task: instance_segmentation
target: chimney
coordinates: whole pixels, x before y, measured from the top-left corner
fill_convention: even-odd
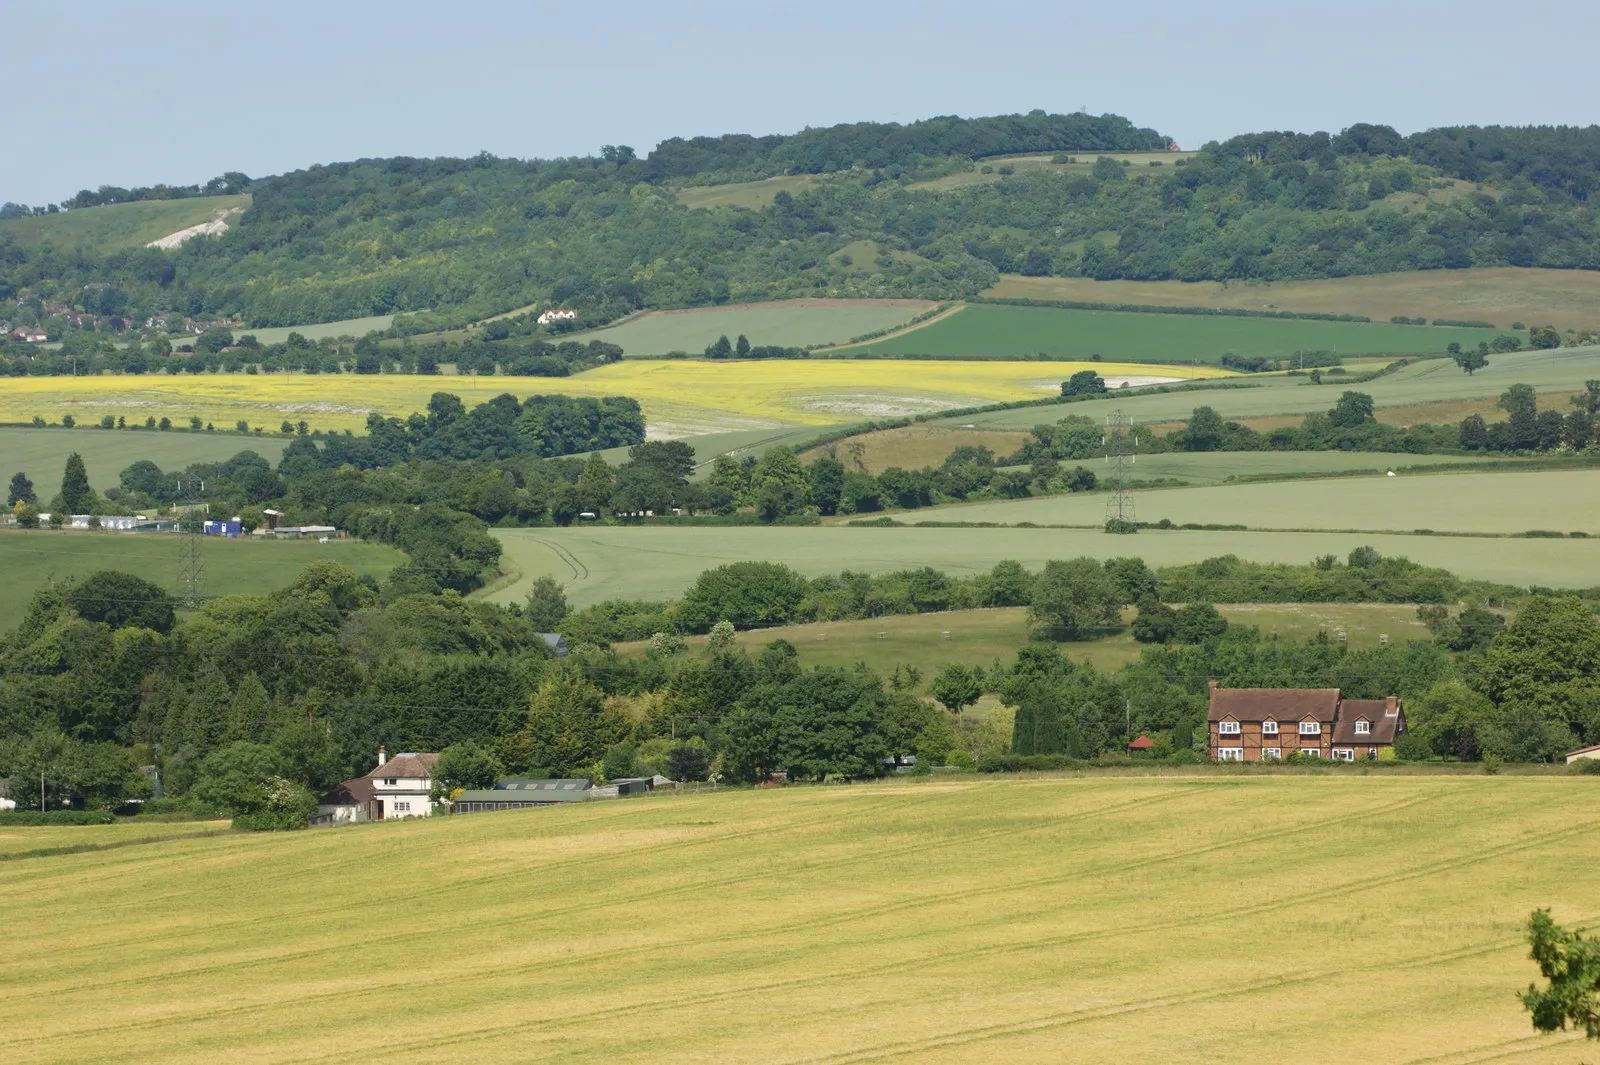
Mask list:
[[[378,755],[378,764],[380,767],[386,764],[387,758],[385,747],[380,744]]]
[[[1398,713],[1398,701],[1397,696],[1392,694],[1387,697],[1385,712],[1387,717],[1395,717]]]
[[[1212,679],[1208,681],[1208,690],[1213,691],[1217,690],[1219,686],[1219,681]]]

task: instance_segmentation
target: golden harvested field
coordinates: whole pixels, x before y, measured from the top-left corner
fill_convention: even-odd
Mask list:
[[[975,779],[668,796],[284,834],[190,838],[88,853],[0,862],[10,994],[0,996],[0,1049],[8,1062],[325,1063],[365,1060],[688,1063],[758,1061],[782,1065],[1149,1062],[1572,1065],[1595,1057],[1580,1034],[1537,1035],[1514,995],[1535,976],[1521,926],[1531,909],[1550,906],[1560,922],[1593,927],[1600,862],[1595,777],[1363,774],[1360,769],[1259,772],[1197,769],[1146,775]]]
[[[1226,377],[1219,369],[1107,363],[810,359],[718,362],[702,360],[626,360],[569,378],[383,375],[234,374],[11,378],[0,381],[0,421],[26,421],[37,415],[55,423],[66,413],[87,424],[109,413],[139,419],[166,416],[185,426],[192,415],[228,428],[240,419],[275,430],[283,420],[306,421],[315,429],[362,429],[369,412],[401,417],[423,409],[434,391],[453,392],[470,406],[507,392],[520,396],[555,393],[582,396],[629,395],[641,401],[654,436],[679,436],[723,430],[768,428],[785,424],[818,425],[1049,396],[1073,372],[1091,367],[1109,378],[1117,374]]]
[[[985,294],[993,297],[1045,299],[1164,306],[1216,307],[1366,315],[1381,323],[1397,315],[1491,322],[1508,331],[1514,321],[1576,329],[1600,327],[1600,271],[1508,267],[1421,271],[1321,280],[1274,283],[1146,281],[1097,281],[1089,279],[1006,275]]]

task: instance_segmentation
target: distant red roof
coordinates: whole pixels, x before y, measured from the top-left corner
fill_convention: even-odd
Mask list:
[[[1147,735],[1142,735],[1128,744],[1128,749],[1133,750],[1143,750],[1148,749],[1153,746],[1153,742]]]

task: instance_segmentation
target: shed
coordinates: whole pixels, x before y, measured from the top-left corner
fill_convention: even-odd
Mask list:
[[[1153,741],[1146,735],[1141,734],[1139,737],[1132,741],[1127,745],[1129,752],[1147,752],[1153,745]]]
[[[1588,759],[1600,760],[1600,744],[1581,748],[1565,755],[1565,762],[1569,764]]]
[[[557,658],[565,658],[569,653],[569,648],[561,633],[542,633],[539,634],[547,646]]]
[[[451,808],[452,813],[460,814],[509,809],[517,809],[586,801],[590,798],[591,781],[586,778],[543,780],[508,780],[497,783],[495,788],[463,791],[454,801]]]

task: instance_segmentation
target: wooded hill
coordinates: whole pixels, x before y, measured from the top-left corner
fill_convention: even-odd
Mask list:
[[[549,160],[392,158],[321,166],[251,183],[252,205],[228,233],[167,252],[146,248],[118,251],[10,242],[0,222],[0,299],[25,296],[134,317],[161,309],[237,318],[253,326],[294,325],[394,312],[433,311],[417,328],[459,323],[533,304],[580,308],[585,321],[619,316],[643,307],[679,307],[796,296],[967,298],[989,287],[1001,272],[1137,279],[1300,279],[1477,265],[1600,269],[1600,226],[1589,196],[1600,184],[1600,127],[1448,128],[1402,137],[1389,127],[1359,124],[1337,135],[1267,132],[1210,144],[1191,159],[1168,154],[1169,138],[1119,117],[1035,113],[1021,116],[839,126],[786,136],[671,139],[642,158],[626,146],[607,146],[598,157]],[[684,207],[676,193],[685,187],[744,182],[783,174],[814,175],[759,207]],[[1052,165],[1012,167],[996,156],[1049,153]],[[922,183],[983,168],[994,163],[984,180],[955,185]],[[871,256],[840,254],[866,240],[877,245]],[[1109,157],[1132,152],[1154,153],[1137,161]]]

